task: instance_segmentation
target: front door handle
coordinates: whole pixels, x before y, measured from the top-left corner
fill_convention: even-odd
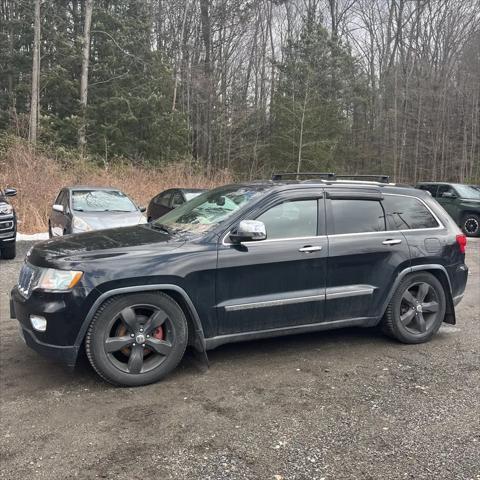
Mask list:
[[[383,245],[396,245],[401,243],[403,241],[400,239],[387,239],[382,242]]]
[[[305,246],[301,248],[300,247],[299,252],[306,253],[310,253],[322,250],[322,246]]]

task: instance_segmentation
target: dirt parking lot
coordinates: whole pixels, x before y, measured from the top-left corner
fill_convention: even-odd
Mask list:
[[[16,322],[8,318],[8,292],[14,284],[28,244],[20,243],[20,254],[15,261],[0,261],[1,420],[0,441],[1,479],[203,479],[327,479],[480,479],[480,241],[469,240],[468,260],[471,273],[465,298],[457,309],[457,326],[444,326],[431,343],[411,347],[388,340],[375,330],[351,329],[225,346],[209,353],[211,368],[203,373],[190,354],[164,382],[138,389],[116,389],[104,383],[86,366],[71,372],[29,350],[19,338]]]

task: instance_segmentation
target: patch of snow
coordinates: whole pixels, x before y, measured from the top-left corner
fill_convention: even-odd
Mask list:
[[[49,237],[48,232],[40,232],[42,233],[28,234],[17,233],[17,240],[24,241],[32,241],[47,240]]]

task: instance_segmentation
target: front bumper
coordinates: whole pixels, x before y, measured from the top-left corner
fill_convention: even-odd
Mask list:
[[[20,335],[26,344],[28,346],[43,356],[53,359],[68,366],[73,368],[75,365],[78,357],[79,347],[73,346],[60,346],[43,343],[37,339],[32,331],[20,326]]]
[[[6,245],[11,243],[15,241],[16,237],[16,219],[12,216],[0,216],[0,245],[4,244]]]
[[[63,293],[51,293],[36,291],[32,292],[31,297],[25,298],[15,286],[11,293],[10,302],[10,315],[12,319],[17,319],[20,325],[20,332],[25,342],[28,346],[42,355],[52,358],[71,367],[75,365],[81,343],[77,338],[81,326],[85,317],[84,310],[86,292],[84,288],[73,289],[72,291]],[[30,320],[30,314],[41,315],[47,319],[47,328],[45,332],[38,332],[33,329]]]

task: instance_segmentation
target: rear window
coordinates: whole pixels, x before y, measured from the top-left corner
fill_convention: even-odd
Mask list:
[[[416,198],[396,195],[385,195],[383,203],[387,218],[388,230],[398,230],[421,229],[438,227],[438,223],[432,214],[425,205],[425,204]]]
[[[333,216],[333,234],[343,234],[356,233],[385,231],[385,216],[383,208],[379,201],[369,200],[337,199],[331,200]]]

